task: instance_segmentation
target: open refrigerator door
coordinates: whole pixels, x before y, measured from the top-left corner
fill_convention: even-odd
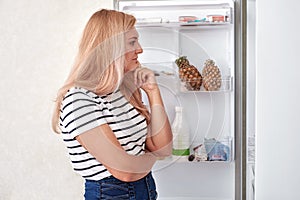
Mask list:
[[[175,108],[182,107],[182,114],[185,122],[189,128],[187,137],[175,135],[173,143],[180,145],[184,139],[188,138],[189,148],[189,155],[184,151],[173,151],[173,155],[155,164],[154,174],[156,177],[160,199],[214,199],[218,200],[235,199],[235,156],[234,147],[236,143],[235,132],[235,79],[236,73],[235,50],[235,2],[228,0],[217,1],[187,0],[155,0],[151,1],[141,0],[116,0],[115,9],[133,15],[137,19],[136,28],[140,35],[139,40],[144,52],[139,56],[139,60],[142,65],[151,69],[155,72],[170,123],[175,127]],[[144,94],[144,101],[147,105],[147,99]],[[181,154],[177,152],[185,152]]]

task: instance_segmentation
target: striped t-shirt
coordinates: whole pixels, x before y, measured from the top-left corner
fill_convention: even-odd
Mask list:
[[[77,136],[91,129],[103,124],[108,124],[117,138],[121,145],[128,154],[137,155],[143,154],[145,151],[145,143],[147,132],[147,125],[145,117],[138,112],[127,100],[119,90],[113,93],[103,96],[99,96],[92,92],[80,87],[72,87],[66,94],[61,105],[60,124],[63,140],[68,150],[74,171],[80,174],[83,178],[91,180],[99,180],[111,175],[108,170],[85,149],[75,138]],[[102,152],[106,154],[110,152]]]

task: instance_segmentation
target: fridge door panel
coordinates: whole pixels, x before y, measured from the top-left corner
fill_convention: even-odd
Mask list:
[[[144,52],[138,57],[143,66],[153,69],[157,75],[157,79],[170,123],[174,121],[175,106],[180,106],[184,108],[184,116],[190,127],[190,149],[193,154],[193,147],[203,143],[205,138],[214,138],[226,144],[230,149],[230,157],[229,162],[197,161],[189,162],[187,156],[183,157],[172,156],[156,163],[153,170],[157,184],[159,199],[180,199],[231,200],[235,199],[235,169],[234,154],[235,126],[234,122],[235,92],[233,87],[235,75],[234,22],[234,1],[185,1],[181,0],[139,1],[132,1],[118,0],[115,8],[131,14],[138,18],[136,27],[140,35],[139,40]],[[212,59],[221,71],[222,79],[222,85],[219,91],[206,91],[202,85],[200,91],[187,91],[183,82],[179,80],[178,68],[174,61],[182,55],[187,56],[190,62],[202,73],[206,59]],[[188,22],[180,21],[180,16],[196,16],[198,21]],[[211,15],[228,17],[223,21],[212,21]],[[148,104],[146,95],[143,95],[143,101]],[[204,17],[206,21],[201,21]]]
[[[171,198],[188,199],[190,198],[210,200],[211,199],[217,200],[222,199],[234,200],[234,163],[174,163],[170,164],[164,163],[156,163],[154,170],[154,177],[157,182],[157,187],[159,195],[159,200],[166,198]]]

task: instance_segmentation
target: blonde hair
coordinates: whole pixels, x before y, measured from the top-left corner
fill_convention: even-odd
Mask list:
[[[104,95],[114,91],[119,88],[121,91],[130,102],[141,114],[145,116],[148,123],[150,122],[150,114],[141,101],[141,93],[139,89],[134,88],[132,81],[123,80],[124,74],[125,33],[134,28],[136,20],[133,16],[113,10],[102,9],[93,14],[86,25],[80,42],[79,49],[75,62],[68,77],[67,78],[64,85],[59,89],[55,103],[55,106],[52,118],[52,128],[56,133],[60,133],[59,123],[60,107],[66,92],[73,86],[77,86],[82,87],[95,93],[98,95]]]

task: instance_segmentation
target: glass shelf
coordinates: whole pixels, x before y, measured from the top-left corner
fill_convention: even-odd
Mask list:
[[[190,161],[188,160],[188,156],[172,156],[174,155],[167,157],[163,159],[159,159],[158,162],[173,163],[200,163],[207,164],[224,163],[231,163],[232,161],[233,160],[227,161]]]
[[[217,163],[229,163],[233,162],[233,146],[232,141],[233,143],[232,137],[226,137],[224,138],[219,140],[213,139],[215,138],[207,139],[203,144],[199,145],[192,150],[191,153],[195,156],[193,160],[191,161],[189,160],[189,156],[176,156],[172,155],[163,159],[157,160],[161,162],[172,163],[210,163],[208,164]],[[205,154],[199,152],[201,152],[200,148],[207,149],[204,153]],[[203,159],[203,155],[205,155],[205,159]],[[210,149],[209,152],[207,150]]]
[[[156,28],[154,27],[166,28],[179,29],[177,30],[188,29],[204,29],[223,28],[229,28],[233,25],[231,23],[227,22],[193,22],[189,23],[173,22],[137,22],[135,26],[137,27],[135,28],[151,27]]]
[[[186,83],[181,81],[179,83],[179,89],[180,93],[184,94],[191,93],[213,93],[228,92],[232,92],[233,90],[233,85],[232,83],[233,77],[222,77],[221,82],[221,87],[217,90],[210,91],[206,90],[205,89],[203,86],[203,82],[200,88],[200,90],[188,90],[185,86]]]
[[[134,1],[122,0],[117,0],[115,4],[117,9],[126,13],[133,15],[137,20],[136,27],[161,27],[181,29],[204,28],[226,27],[233,24],[233,13],[234,1],[230,0],[214,1],[215,2],[207,1],[185,1],[187,0],[169,1],[164,0],[158,1],[152,1],[138,0]]]
[[[203,82],[200,88],[200,90],[188,90],[185,86],[185,82],[180,81],[177,68],[174,63],[170,62],[166,62],[164,63],[142,63],[142,66],[147,67],[155,72],[156,78],[159,85],[175,86],[176,87],[172,87],[174,92],[178,95],[201,93],[207,93],[211,94],[216,93],[228,93],[233,91],[233,77],[231,76],[222,76],[221,82],[221,86],[218,90],[212,91],[207,91],[203,86]]]

